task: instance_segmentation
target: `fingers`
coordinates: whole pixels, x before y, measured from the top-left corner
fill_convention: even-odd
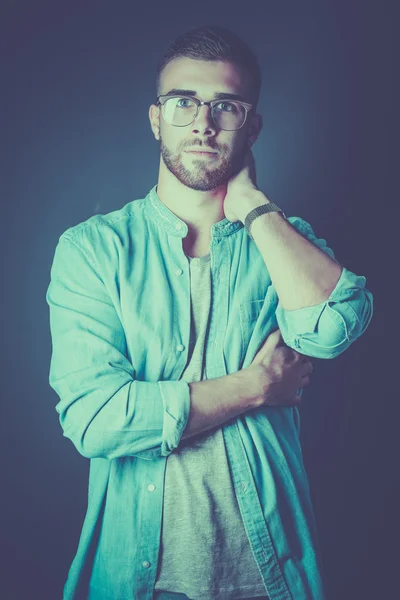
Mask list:
[[[313,365],[311,361],[306,361],[304,367],[304,372],[308,374],[313,372]]]
[[[273,341],[277,346],[283,339],[282,334],[279,328],[278,328],[272,332],[268,335],[267,340],[271,339],[271,341]]]
[[[306,368],[308,373],[313,371],[313,365],[309,357],[305,355],[301,354],[296,351],[292,351],[296,353],[298,362],[301,363],[305,370]]]

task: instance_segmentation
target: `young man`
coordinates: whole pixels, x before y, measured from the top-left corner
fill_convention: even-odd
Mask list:
[[[373,299],[364,278],[339,265],[324,239],[317,239],[310,225],[298,217],[288,218],[257,186],[255,164],[250,150],[262,128],[262,118],[256,111],[260,80],[254,56],[242,42],[224,28],[195,28],[175,41],[159,69],[158,98],[148,111],[152,132],[161,145],[158,182],[145,197],[107,215],[97,215],[65,231],[57,246],[47,295],[53,343],[50,383],[61,399],[56,407],[64,433],[83,456],[91,459],[87,511],[77,551],[64,588],[64,600],[83,598],[93,600],[164,599],[221,600],[257,597],[274,600],[321,600],[325,598],[314,517],[299,439],[298,389],[307,384],[312,367],[307,357],[335,358],[363,333],[372,317]]]

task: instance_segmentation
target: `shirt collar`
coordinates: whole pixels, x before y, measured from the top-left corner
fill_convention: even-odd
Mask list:
[[[156,192],[157,183],[149,192],[145,199],[145,204],[148,216],[166,231],[166,232],[179,237],[186,237],[188,230],[187,224],[176,215],[161,201]],[[225,218],[213,224],[211,228],[211,233],[212,237],[229,236],[244,226],[240,221],[232,222]]]

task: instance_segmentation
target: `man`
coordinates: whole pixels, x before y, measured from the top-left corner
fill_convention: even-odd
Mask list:
[[[308,357],[335,358],[366,330],[373,311],[373,296],[365,287],[366,280],[338,264],[324,239],[317,239],[309,224],[297,217],[289,218],[257,187],[255,165],[250,149],[260,134],[263,119],[255,110],[254,78],[249,76],[252,58],[245,46],[225,29],[195,28],[175,44],[160,72],[158,99],[149,111],[151,130],[161,146],[158,182],[147,196],[107,215],[97,215],[63,233],[56,250],[47,297],[53,343],[50,383],[60,397],[57,409],[64,432],[82,455],[91,459],[87,511],[77,551],[64,588],[64,599],[117,600],[268,598],[272,600],[321,600],[325,598],[314,518],[299,438],[298,390],[308,383],[312,365]]]

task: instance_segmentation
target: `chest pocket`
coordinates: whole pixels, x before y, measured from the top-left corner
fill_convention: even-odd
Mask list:
[[[245,301],[240,304],[239,311],[241,332],[242,350],[243,354],[247,351],[251,337],[253,333],[255,325],[265,302],[265,297],[259,300]]]

